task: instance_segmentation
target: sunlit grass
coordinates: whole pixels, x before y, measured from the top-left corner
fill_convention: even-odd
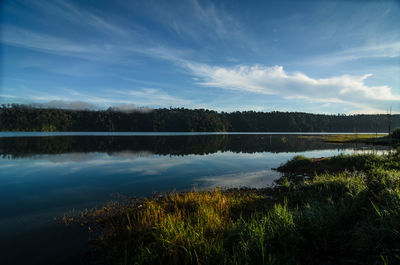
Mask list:
[[[366,142],[374,142],[379,141],[377,142],[387,141],[387,134],[377,133],[379,134],[342,134],[320,135],[308,135],[298,136],[301,138],[310,138],[322,140],[322,141],[332,143],[345,143]]]
[[[94,252],[95,262],[102,264],[398,264],[400,260],[400,188],[399,153],[380,156],[375,154],[355,155],[351,156],[343,155],[326,159],[336,167],[327,169],[325,173],[318,173],[295,181],[290,177],[282,178],[280,184],[273,188],[255,189],[200,191],[167,194],[149,199],[135,200],[124,203],[111,202],[100,209],[95,209],[72,216],[65,216],[65,223],[79,223],[91,230],[96,247]],[[304,168],[311,167],[319,160],[297,157],[285,164],[287,170],[295,169],[298,164]],[[339,166],[344,170],[336,170]]]
[[[379,137],[383,137],[386,135],[384,134],[340,134],[336,135],[325,135],[323,136],[323,140],[327,142],[341,143],[352,142],[363,141],[369,139],[374,139]]]

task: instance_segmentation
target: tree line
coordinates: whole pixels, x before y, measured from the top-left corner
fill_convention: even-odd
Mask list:
[[[152,154],[174,156],[197,155],[203,155],[221,152],[248,153],[269,152],[275,153],[286,152],[303,152],[309,150],[361,148],[365,145],[361,143],[327,143],[312,137],[303,137],[296,135],[262,135],[258,134],[244,135],[236,134],[232,135],[221,134],[219,135],[196,135],[174,136],[137,136],[133,137],[117,136],[82,136],[34,137],[0,137],[0,157],[14,159],[44,155],[70,154],[85,153],[106,153],[111,156],[115,155],[117,156],[122,152],[123,155],[131,155]]]
[[[239,111],[229,113],[225,112],[218,112],[206,109],[164,108],[143,112],[138,111],[129,113],[117,111],[111,108],[104,110],[76,110],[41,108],[15,104],[0,106],[0,131],[142,131],[155,132],[159,131],[172,132],[176,131],[187,132],[375,132],[388,132],[388,123],[390,119],[391,129],[400,126],[400,115],[391,115],[390,118],[385,114],[368,115],[364,114],[354,115],[348,115],[340,114],[336,115],[316,114],[297,112],[285,112],[275,111],[271,112]]]

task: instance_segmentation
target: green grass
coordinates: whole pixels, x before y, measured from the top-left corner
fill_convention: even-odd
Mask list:
[[[377,134],[379,135],[373,134],[340,134],[336,135],[327,135],[321,136],[322,138],[325,142],[340,143],[359,142],[363,142],[367,140],[372,140],[380,138],[384,136],[384,134]]]
[[[328,143],[363,143],[381,145],[398,145],[400,142],[400,137],[396,137],[398,133],[393,132],[393,135],[389,138],[387,134],[347,134],[325,135],[314,135],[300,136],[300,138],[306,138],[310,139],[311,138],[321,140]]]
[[[298,136],[301,138],[316,139],[331,143],[345,143],[362,142],[366,142],[375,141],[379,139],[382,139],[387,138],[387,134],[334,134],[330,135],[308,135]]]
[[[400,130],[399,128],[399,130],[395,130],[391,136],[389,136],[386,134],[363,134],[345,135],[341,134],[337,135],[331,135],[315,136],[321,138],[324,142],[335,143],[364,143],[380,145],[390,145],[390,146],[394,145],[398,146],[400,143],[400,137],[398,137]]]
[[[357,155],[342,155],[323,160],[330,165],[324,172],[310,174],[308,178],[294,179],[296,168],[313,168],[317,162],[322,169],[321,161],[298,156],[279,168],[287,173],[275,188],[202,191],[196,191],[184,193],[174,193],[150,199],[134,200],[124,203],[111,202],[100,209],[93,209],[74,216],[65,216],[64,221],[68,224],[78,223],[86,227],[91,231],[94,244],[93,261],[102,264],[400,264],[400,154],[394,153],[381,156],[375,154]]]
[[[342,154],[334,157],[313,158],[309,158],[302,156],[296,156],[294,157],[286,163],[277,168],[277,170],[293,178],[306,175],[311,177],[316,174],[329,173],[334,173],[346,171],[369,171],[373,169],[382,167],[386,169],[400,169],[400,152],[392,152],[386,155],[379,155],[376,153],[372,152],[363,154],[347,155]]]

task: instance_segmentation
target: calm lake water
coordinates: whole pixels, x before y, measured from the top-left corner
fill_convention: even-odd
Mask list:
[[[374,149],[385,149],[378,146],[373,147],[357,144],[339,144],[325,143],[319,139],[304,135],[295,134],[223,133],[0,133],[0,259],[8,264],[83,264],[87,235],[81,230],[74,228],[66,228],[56,224],[53,219],[72,209],[80,210],[98,206],[121,195],[128,196],[151,196],[155,193],[199,189],[211,189],[215,187],[264,187],[272,184],[281,175],[273,169],[299,153],[309,157],[322,157],[346,153],[363,152]]]

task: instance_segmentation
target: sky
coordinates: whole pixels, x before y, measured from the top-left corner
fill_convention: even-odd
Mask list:
[[[203,108],[226,112],[252,110],[259,111],[296,111],[316,113],[386,113],[391,106],[395,113],[400,111],[400,1],[380,0],[275,1],[193,0],[143,1],[57,0],[47,1],[3,0],[0,4],[0,48],[0,103],[40,104],[44,106],[80,109],[105,109],[109,107],[128,109],[139,107],[159,108],[170,107]]]

